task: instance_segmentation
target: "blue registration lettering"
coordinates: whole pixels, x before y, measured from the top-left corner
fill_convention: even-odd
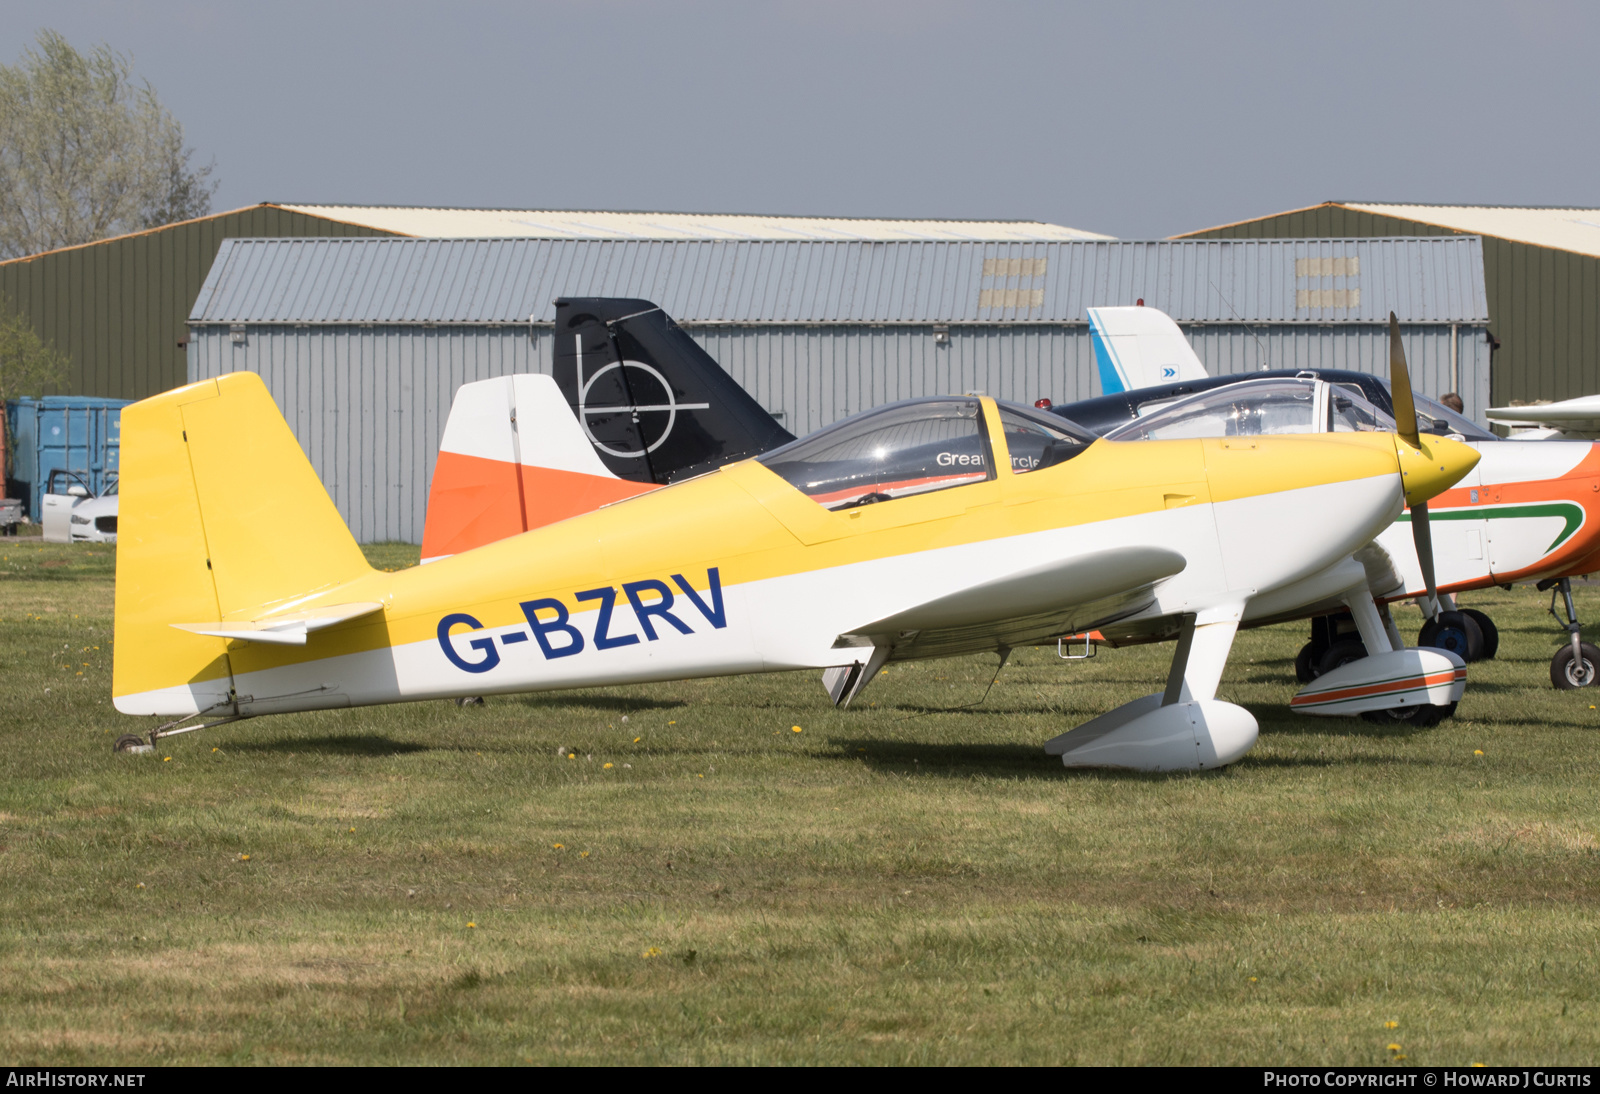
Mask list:
[[[670,612],[675,596],[664,582],[653,579],[624,583],[623,589],[633,607],[641,627],[650,641],[655,641],[659,638],[649,617],[656,616],[671,624],[682,634],[692,634],[693,630]],[[646,605],[640,600],[640,592],[649,591],[657,593],[661,599],[657,603]]]
[[[726,612],[721,590],[719,569],[714,567],[707,570],[711,608],[681,574],[675,574],[671,577],[685,595],[716,629],[721,629],[727,626]]]
[[[491,670],[499,664],[500,656],[491,637],[484,637],[471,640],[468,644],[470,648],[480,651],[483,655],[481,660],[474,662],[467,661],[455,649],[449,632],[455,625],[465,625],[474,630],[482,630],[482,624],[472,616],[464,613],[453,613],[441,619],[437,629],[437,639],[447,659],[458,668],[471,673],[481,673]]]
[[[575,655],[584,649],[584,641],[582,634],[568,622],[568,611],[560,601],[552,598],[544,598],[520,603],[534,636],[546,659]],[[569,640],[567,644],[558,648],[551,645],[550,636],[554,632],[564,632]],[[555,612],[555,619],[543,622],[537,614],[541,611]]]
[[[640,640],[638,636],[630,634],[613,637],[608,634],[618,592],[612,586],[575,593],[577,601],[597,600],[601,601],[594,633],[594,646],[601,650],[637,644]]]

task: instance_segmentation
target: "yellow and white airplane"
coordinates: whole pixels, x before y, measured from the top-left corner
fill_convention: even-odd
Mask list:
[[[1069,765],[1192,770],[1231,764],[1253,746],[1258,730],[1250,712],[1214,697],[1234,633],[1246,610],[1359,585],[1367,580],[1350,557],[1401,513],[1457,482],[1479,458],[1468,446],[1432,437],[1372,432],[1120,443],[1097,440],[1057,417],[982,397],[929,398],[882,406],[747,460],[408,571],[377,572],[367,564],[258,376],[242,372],[165,393],[124,409],[121,539],[117,572],[114,701],[122,713],[171,717],[149,739],[202,727],[183,722],[383,703],[809,668],[836,669],[836,691],[853,696],[888,661],[1010,649],[1109,624],[1179,640],[1166,687],[1055,738],[1046,748]],[[1325,715],[1456,702],[1465,683],[1463,662],[1442,650],[1392,649],[1342,667],[1309,684],[1296,708]]]

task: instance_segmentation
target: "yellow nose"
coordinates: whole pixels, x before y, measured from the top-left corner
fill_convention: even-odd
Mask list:
[[[1461,479],[1478,463],[1480,456],[1476,450],[1463,443],[1427,434],[1421,434],[1421,449],[1415,449],[1396,435],[1395,442],[1405,493],[1405,499],[1408,506],[1429,500],[1451,487]]]

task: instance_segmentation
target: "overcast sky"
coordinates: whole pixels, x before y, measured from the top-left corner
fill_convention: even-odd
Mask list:
[[[1600,5],[1526,0],[1515,3],[981,3],[813,0],[804,3],[624,2],[389,4],[6,0],[0,61],[14,63],[42,26],[57,29],[81,50],[101,42],[126,53],[183,125],[199,160],[217,162],[216,210],[269,201],[1046,220],[1127,238],[1157,237],[1333,199],[1600,206],[1599,81]]]

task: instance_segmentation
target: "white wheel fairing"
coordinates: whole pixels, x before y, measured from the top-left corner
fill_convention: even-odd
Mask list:
[[[1248,752],[1258,740],[1259,728],[1255,718],[1244,708],[1215,699],[1161,705],[1162,693],[1155,693],[1122,706],[1046,743],[1046,754],[1061,756],[1064,767],[1117,768],[1156,772],[1212,769],[1232,764]]]
[[[1291,701],[1291,709],[1299,713],[1329,716],[1348,716],[1370,711],[1426,705],[1441,706],[1461,700],[1466,682],[1465,662],[1452,652],[1436,649],[1410,648],[1361,658],[1326,673],[1305,687]]]

